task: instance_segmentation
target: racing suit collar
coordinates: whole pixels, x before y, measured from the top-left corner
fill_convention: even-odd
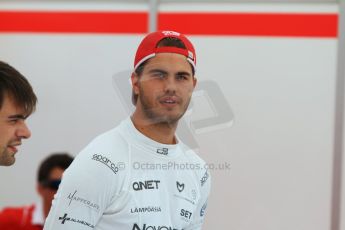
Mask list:
[[[176,151],[179,147],[180,140],[176,137],[177,144],[163,144],[156,141],[146,136],[136,129],[130,117],[127,118],[127,119],[123,121],[125,126],[127,126],[126,130],[127,130],[129,135],[135,140],[137,144],[155,154],[164,156],[169,157],[177,157],[178,154],[179,156],[180,151]]]

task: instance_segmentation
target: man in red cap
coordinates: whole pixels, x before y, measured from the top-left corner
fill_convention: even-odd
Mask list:
[[[115,128],[95,138],[76,158],[65,174],[54,201],[45,225],[45,229],[79,230],[92,228],[106,230],[110,229],[129,230],[155,230],[201,229],[204,218],[207,200],[210,189],[210,176],[205,166],[205,162],[183,143],[175,134],[179,119],[183,116],[188,106],[197,81],[195,77],[196,57],[193,45],[184,35],[173,31],[159,31],[148,34],[142,41],[137,50],[134,63],[134,70],[131,77],[132,85],[132,101],[136,108],[133,114]]]

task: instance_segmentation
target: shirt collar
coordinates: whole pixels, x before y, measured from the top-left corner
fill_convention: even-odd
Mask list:
[[[126,127],[125,129],[132,139],[133,140],[137,143],[143,148],[154,154],[167,157],[176,157],[180,154],[177,150],[180,144],[180,140],[176,137],[177,144],[164,144],[157,142],[146,136],[136,129],[130,117],[129,117],[123,121],[123,125]]]

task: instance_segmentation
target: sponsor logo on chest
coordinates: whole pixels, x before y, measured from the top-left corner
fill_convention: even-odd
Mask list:
[[[77,195],[77,190],[73,191],[75,192],[69,194],[67,198],[69,201],[70,199],[68,206],[70,206],[73,200],[73,202],[75,202],[80,203],[88,207],[97,211],[99,211],[99,205],[88,200],[82,197],[78,196]]]
[[[130,212],[133,213],[139,213],[154,212],[161,212],[161,207],[157,206],[150,206],[146,207],[139,207],[131,208]]]
[[[134,224],[132,230],[179,230],[179,229],[171,227],[172,226],[157,226],[146,224],[141,225],[139,226],[138,224]]]
[[[81,224],[88,227],[92,228],[96,227],[95,226],[83,220],[78,219],[73,217],[68,217],[68,215],[66,212],[65,214],[57,219],[61,220],[61,224],[65,224],[65,222],[73,222],[77,224]]]
[[[188,186],[184,183],[177,181],[176,182],[176,188],[178,192],[174,194],[174,197],[184,200],[194,205],[196,205],[196,199],[197,194],[195,189],[188,190],[191,188],[185,189]]]
[[[163,155],[168,155],[168,150],[170,149],[166,148],[160,148],[162,149],[157,149],[157,151],[156,152]]]
[[[159,186],[160,180],[147,180],[145,181],[141,181],[133,182],[132,186],[133,190],[137,191],[146,190],[158,190],[159,188]]]
[[[180,211],[180,215],[184,220],[188,221],[190,220],[192,216],[192,212],[189,211],[184,209],[181,209]]]
[[[119,170],[119,169],[115,163],[114,163],[106,157],[100,154],[94,154],[92,158],[92,160],[94,160],[102,163],[108,167],[110,169],[116,174]]]

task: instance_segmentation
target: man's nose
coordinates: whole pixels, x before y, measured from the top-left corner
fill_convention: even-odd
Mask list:
[[[23,120],[20,126],[17,131],[17,136],[22,138],[26,139],[31,137],[31,132],[30,130],[24,121]]]
[[[166,92],[175,93],[177,88],[177,86],[175,78],[172,76],[170,76],[166,78],[165,85],[165,90]]]

